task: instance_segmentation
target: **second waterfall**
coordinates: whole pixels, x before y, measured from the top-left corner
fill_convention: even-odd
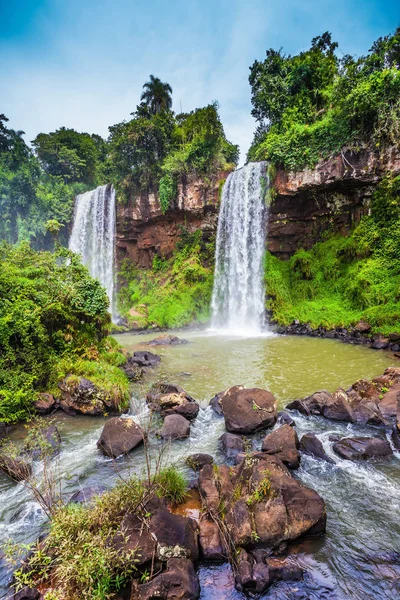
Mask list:
[[[69,244],[70,249],[81,255],[83,263],[87,266],[91,275],[98,280],[106,290],[110,303],[110,310],[113,320],[117,318],[115,303],[114,272],[116,215],[115,208],[115,191],[112,185],[108,184],[77,196],[75,206],[74,222]]]
[[[223,189],[218,224],[213,295],[212,300],[212,328],[222,329],[228,332],[254,335],[262,331],[265,313],[264,260],[266,233],[266,223],[265,186],[268,182],[266,175],[266,163],[250,163],[229,175]]]

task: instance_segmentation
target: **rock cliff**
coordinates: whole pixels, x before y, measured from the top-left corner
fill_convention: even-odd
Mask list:
[[[320,161],[315,168],[294,173],[278,169],[272,183],[274,189],[273,200],[269,209],[268,226],[268,249],[280,258],[288,258],[300,247],[307,249],[320,240],[324,232],[338,232],[345,234],[368,212],[370,199],[374,189],[387,172],[397,175],[400,171],[400,153],[395,149],[389,149],[382,154],[365,149],[357,152],[346,151],[330,159]],[[127,256],[142,268],[149,268],[155,255],[166,257],[171,256],[183,228],[190,232],[200,228],[207,241],[216,231],[221,186],[229,173],[219,173],[210,180],[190,177],[179,185],[177,199],[164,215],[156,193],[144,193],[131,199],[126,205],[119,205],[117,216],[117,257],[119,261]]]
[[[268,249],[280,258],[288,258],[300,247],[307,249],[321,239],[321,235],[327,231],[345,234],[360,221],[361,217],[368,212],[370,198],[375,188],[385,174],[389,172],[395,175],[400,174],[400,155],[397,149],[389,149],[384,153],[379,154],[368,150],[362,150],[358,152],[344,152],[330,159],[320,161],[314,169],[308,169],[296,173],[278,170],[273,182],[275,196],[269,210],[268,237]]]
[[[170,257],[182,232],[183,227],[190,233],[200,228],[203,232],[204,239],[209,239],[216,232],[220,191],[228,173],[220,172],[211,179],[191,177],[179,184],[177,197],[173,205],[163,215],[158,196],[154,192],[144,193],[131,199],[126,205],[119,205],[117,212],[117,257],[119,261],[127,257],[143,268],[150,268],[155,255],[166,258]]]

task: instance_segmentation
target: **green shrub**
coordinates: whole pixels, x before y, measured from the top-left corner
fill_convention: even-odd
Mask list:
[[[252,90],[253,116],[258,120],[259,125],[248,155],[248,160],[268,160],[289,170],[298,170],[308,167],[314,167],[321,158],[327,158],[343,149],[351,149],[356,151],[365,146],[377,151],[389,146],[399,147],[400,123],[400,74],[399,67],[400,27],[394,33],[376,41],[368,54],[357,59],[347,55],[339,59],[336,53],[337,43],[332,42],[331,34],[327,32],[313,39],[309,49],[294,56],[284,55],[281,50],[268,49],[264,61],[255,61],[250,70],[249,80]]]
[[[182,228],[181,236],[174,254],[169,260],[163,259],[155,256],[151,270],[136,270],[128,260],[122,266],[121,275],[125,280],[127,285],[119,292],[119,304],[120,312],[130,321],[136,322],[138,326],[145,327],[154,325],[170,328],[183,326],[194,321],[201,322],[207,321],[210,315],[210,305],[213,283],[214,242],[205,243],[202,240],[202,234],[201,230],[191,233]],[[132,308],[144,317],[131,317],[128,312]]]
[[[335,236],[317,244],[308,251],[300,250],[288,261],[281,261],[267,253],[265,269],[267,304],[277,322],[287,325],[296,319],[315,328],[321,326],[329,328],[353,325],[362,318],[372,325],[373,331],[385,333],[400,332],[400,211],[400,177],[385,179],[372,196],[371,215],[364,218],[349,237]]]
[[[170,175],[166,174],[160,179],[159,186],[159,196],[161,209],[164,214],[171,205],[172,201],[174,201],[177,195],[177,186],[176,179]]]
[[[59,378],[71,373],[91,378],[96,383],[118,397],[121,403],[127,404],[128,384],[126,377],[118,367],[126,361],[113,342],[105,339],[110,327],[109,303],[105,292],[97,280],[91,278],[87,269],[82,265],[79,257],[61,248],[54,254],[33,251],[26,243],[16,247],[3,244],[0,248],[0,421],[12,422],[29,416],[32,405],[39,391],[56,390]]]
[[[188,483],[184,475],[175,468],[171,466],[161,470],[156,479],[157,484],[159,487],[159,495],[165,498],[169,502],[173,504],[180,504],[184,502],[187,496]]]

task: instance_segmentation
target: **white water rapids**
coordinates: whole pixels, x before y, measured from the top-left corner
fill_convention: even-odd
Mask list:
[[[215,261],[214,286],[212,300],[212,328],[224,330],[228,332],[249,335],[259,334],[263,329],[265,309],[264,264],[266,225],[265,184],[268,184],[265,163],[250,163],[230,174],[223,188],[221,206],[219,215]]]
[[[71,250],[81,255],[83,263],[87,266],[92,276],[98,280],[106,290],[110,303],[110,311],[114,321],[116,317],[114,278],[115,246],[116,212],[115,207],[115,191],[113,185],[100,186],[93,190],[77,196],[75,206],[74,222],[69,244]]]

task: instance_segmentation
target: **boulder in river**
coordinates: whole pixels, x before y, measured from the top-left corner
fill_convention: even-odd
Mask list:
[[[343,438],[333,444],[333,448],[334,452],[344,459],[351,460],[365,460],[373,458],[387,457],[393,455],[390,445],[387,440],[375,437],[351,437],[347,438]]]
[[[106,488],[101,486],[95,486],[90,486],[84,487],[76,491],[71,497],[68,503],[81,504],[86,504],[95,500],[99,496],[105,492]]]
[[[199,471],[207,464],[211,465],[215,462],[211,455],[204,453],[196,453],[191,455],[187,458],[185,462],[187,466],[195,471]]]
[[[354,420],[349,396],[347,394],[342,388],[340,388],[327,399],[322,408],[322,415],[328,419],[349,422]]]
[[[303,399],[297,399],[287,404],[285,408],[292,410],[296,410],[302,414],[307,416],[312,415],[318,415],[322,414],[322,409],[325,405],[327,401],[331,398],[332,394],[325,390],[321,390]]]
[[[400,451],[400,430],[395,426],[394,425],[391,436],[392,442],[395,448]]]
[[[189,343],[188,340],[182,339],[172,335],[163,335],[147,342],[140,342],[143,344],[152,346],[165,345],[178,345],[185,344]]]
[[[158,365],[161,361],[161,357],[158,355],[148,351],[136,351],[128,360],[136,364],[140,367],[154,367]]]
[[[376,349],[380,350],[385,349],[389,346],[390,340],[387,338],[380,336],[374,340],[371,346],[372,349]]]
[[[154,577],[149,583],[140,584],[134,582],[131,595],[131,600],[153,600],[156,598],[160,600],[196,600],[200,594],[200,588],[198,578],[191,561],[184,558],[171,558],[167,563],[167,569]]]
[[[227,458],[236,458],[237,454],[245,451],[245,446],[243,438],[240,435],[228,433],[223,433],[219,439],[221,447]]]
[[[155,560],[156,554],[156,543],[151,534],[148,527],[145,524],[136,514],[128,513],[124,517],[121,524],[120,529],[115,535],[111,542],[113,547],[117,550],[119,554],[128,555],[133,551],[135,554],[135,565],[140,567]]]
[[[196,521],[191,518],[169,512],[166,508],[160,507],[153,515],[150,520],[149,527],[152,537],[156,542],[158,559],[164,561],[173,558],[189,558],[195,562],[199,559],[198,536],[198,529]]]
[[[335,463],[328,455],[325,451],[322,443],[314,433],[308,433],[303,435],[300,441],[300,451],[317,459],[321,459],[326,461],[330,463]]]
[[[190,422],[186,418],[179,414],[170,414],[165,417],[163,425],[157,433],[161,438],[168,440],[176,440],[183,439],[189,437],[190,433]]]
[[[305,534],[317,534],[325,531],[326,521],[325,503],[318,493],[293,478],[288,470],[278,458],[262,453],[253,453],[236,466],[221,465],[218,469],[206,465],[199,473],[198,486],[205,511],[212,515],[220,506],[224,506],[224,524],[232,542],[236,547],[251,548],[255,545],[277,546],[282,542],[294,540]]]
[[[34,403],[34,407],[39,414],[44,415],[50,413],[57,408],[57,404],[55,399],[53,395],[49,393],[39,393],[37,398]]]
[[[276,400],[272,393],[266,390],[255,388],[245,389],[241,386],[234,386],[225,391],[222,395],[219,401],[225,421],[225,425],[227,430],[232,433],[247,434],[263,429],[271,427],[276,423],[277,416],[276,405]]]
[[[223,395],[227,390],[225,390],[216,394],[210,401],[210,405],[211,407],[217,415],[222,416],[223,416],[222,408],[220,403],[220,399],[221,399]],[[244,387],[242,386],[235,386],[239,389],[244,389]]]
[[[20,458],[13,458],[4,454],[0,454],[0,470],[2,471],[15,482],[19,482],[25,480],[30,477],[32,473],[32,469],[31,465]]]
[[[223,561],[227,559],[228,554],[225,546],[221,538],[221,533],[219,525],[213,520],[206,515],[202,515],[199,524],[199,528],[200,532],[199,539],[203,559],[207,561]]]
[[[160,383],[153,387],[146,396],[146,400],[152,411],[159,412],[163,416],[178,414],[189,420],[195,419],[199,411],[199,405],[184,389],[177,385],[165,383]]]
[[[382,415],[386,419],[396,417],[397,407],[400,402],[400,384],[396,384],[382,395],[379,402],[379,409]]]
[[[104,412],[119,412],[119,408],[116,400],[110,394],[99,388],[91,381],[83,377],[79,377],[68,375],[59,385],[61,391],[60,408],[68,414],[73,415],[79,413],[94,416],[99,416],[104,414]]]
[[[303,569],[291,559],[284,558],[268,557],[267,552],[265,556],[259,555],[255,552],[251,553],[241,550],[238,556],[238,566],[235,581],[237,589],[246,593],[253,594],[262,594],[274,583],[278,581],[297,581],[301,580],[303,576]]]
[[[136,447],[143,443],[145,434],[139,425],[129,418],[113,417],[106,422],[103,429],[97,444],[102,453],[112,458],[115,458],[123,454],[127,454]]]
[[[280,427],[265,437],[262,444],[262,451],[277,457],[290,469],[297,469],[300,464],[300,458],[298,450],[299,446],[299,442],[297,434],[294,428],[287,424]]]
[[[288,413],[284,411],[280,411],[277,415],[277,423],[281,425],[290,425],[291,427],[295,427],[296,425],[295,421],[292,418]]]

